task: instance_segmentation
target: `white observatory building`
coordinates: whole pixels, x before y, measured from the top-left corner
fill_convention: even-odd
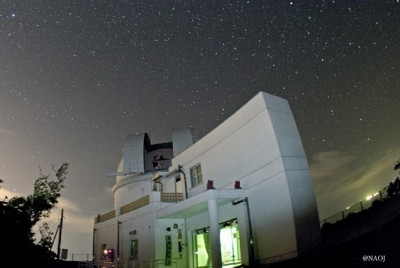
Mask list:
[[[243,265],[267,264],[299,256],[317,245],[320,239],[320,229],[317,207],[307,160],[292,112],[286,100],[260,91],[241,108],[212,131],[194,144],[190,128],[173,131],[171,142],[152,144],[147,133],[128,136],[125,141],[122,159],[116,172],[112,174],[117,179],[112,190],[114,197],[114,210],[96,215],[93,233],[93,251],[95,263],[102,267],[232,267]]]

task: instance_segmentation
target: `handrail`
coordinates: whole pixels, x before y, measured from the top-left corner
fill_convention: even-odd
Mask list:
[[[120,263],[120,268],[138,268],[136,267],[145,268],[152,268],[165,267],[166,259],[155,259],[153,260],[148,260],[144,261],[136,260],[127,261]],[[178,266],[178,260],[181,260],[176,258],[170,258],[172,259],[168,260],[172,262],[168,263],[168,267],[173,267],[177,268]]]

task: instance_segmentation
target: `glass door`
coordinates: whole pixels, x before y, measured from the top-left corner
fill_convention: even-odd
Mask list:
[[[194,256],[196,264],[196,267],[200,268],[201,267],[212,267],[212,261],[210,252],[209,235],[208,230],[209,229],[205,228],[204,229],[195,231],[195,256]]]
[[[220,245],[222,264],[225,267],[233,267],[241,263],[240,239],[238,226],[237,223],[237,219],[220,224]],[[194,242],[195,254],[194,259],[195,263],[195,267],[201,268],[202,267],[212,267],[212,262],[210,244],[210,239],[209,235],[208,228],[205,228],[194,231]]]
[[[223,224],[220,233],[221,252],[222,264],[224,266],[229,266],[235,264],[241,263],[240,240],[239,232],[238,227],[236,221],[232,221]]]

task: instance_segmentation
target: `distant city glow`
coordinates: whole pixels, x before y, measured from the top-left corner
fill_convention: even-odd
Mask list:
[[[372,198],[378,195],[380,195],[380,192],[377,192],[372,195],[368,195],[365,199],[366,200],[362,200],[359,202],[368,201],[372,199]],[[344,209],[347,210],[348,210],[352,207],[350,206],[348,206]]]

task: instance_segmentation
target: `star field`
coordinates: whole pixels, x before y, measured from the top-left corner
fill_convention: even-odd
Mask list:
[[[173,128],[193,126],[197,138],[201,138],[238,109],[260,90],[288,99],[295,117],[309,161],[321,218],[326,217],[386,186],[393,177],[393,166],[400,157],[399,139],[400,59],[400,3],[396,1],[195,1],[122,1],[1,0],[0,6],[0,178],[5,181],[0,192],[7,189],[30,194],[39,166],[46,168],[52,163],[71,162],[71,167],[63,202],[69,205],[71,218],[84,222],[88,251],[91,250],[91,216],[112,209],[112,180],[105,175],[117,168],[125,135],[145,131],[150,133],[152,142],[170,141]],[[78,239],[70,229],[70,238]],[[87,250],[74,244],[80,252]]]

